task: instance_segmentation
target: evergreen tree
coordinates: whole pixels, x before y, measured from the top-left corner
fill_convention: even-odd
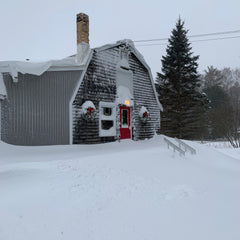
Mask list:
[[[198,63],[197,62],[199,56],[193,56],[190,44],[187,37],[187,31],[184,27],[184,22],[179,18],[174,29],[172,31],[166,51],[166,55],[162,57],[162,73],[157,73],[157,90],[159,94],[159,98],[163,106],[164,110],[161,116],[161,129],[162,133],[172,137],[191,139],[201,138],[206,127],[206,119],[207,99],[205,95],[200,93],[200,77],[197,72]]]

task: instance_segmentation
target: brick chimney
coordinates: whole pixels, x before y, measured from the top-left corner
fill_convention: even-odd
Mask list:
[[[79,13],[76,17],[77,33],[77,51],[76,60],[78,64],[83,64],[87,61],[86,57],[87,58],[90,52],[89,39],[89,16],[83,13]]]

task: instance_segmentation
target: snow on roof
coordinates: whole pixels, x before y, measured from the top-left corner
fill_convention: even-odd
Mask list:
[[[133,41],[129,39],[123,39],[125,40],[120,40],[115,43],[103,45],[103,46],[95,48],[94,50],[98,52],[111,48],[121,45],[125,44],[126,45],[130,47],[133,52],[137,57],[140,61],[144,63],[144,65],[148,65],[147,64],[142,54],[136,49]]]
[[[23,74],[27,74],[26,73],[35,75],[39,76],[49,69],[54,67],[58,68],[63,67],[83,67],[85,66],[88,59],[91,54],[89,51],[88,55],[83,64],[79,65],[76,61],[76,55],[71,56],[60,60],[51,60],[43,62],[15,61],[0,61],[0,72],[9,72],[12,76],[13,78],[17,77],[18,73],[19,72]],[[131,49],[139,59],[140,60],[147,66],[147,65],[143,57],[138,51],[135,47],[133,41],[128,39],[124,39],[126,40],[120,40],[113,44],[107,44],[97,48],[94,48],[95,51],[100,51],[120,45],[125,44],[132,47],[131,48]]]
[[[25,74],[27,73],[39,76],[51,68],[68,68],[76,67],[81,69],[85,68],[89,59],[92,55],[92,50],[89,52],[82,65],[79,65],[76,61],[76,55],[71,56],[60,60],[52,60],[44,62],[38,63],[28,62],[14,61],[10,61],[0,62],[0,73],[9,72],[13,78],[14,81],[17,81],[18,72]],[[101,47],[95,48],[94,51],[98,52],[124,44],[130,47],[132,52],[147,69],[152,83],[154,93],[160,109],[163,112],[163,108],[161,104],[158,99],[154,84],[154,82],[150,68],[142,55],[135,47],[133,41],[128,39],[124,39],[116,42],[117,43],[104,45]]]
[[[71,56],[73,57],[69,57],[59,60],[52,60],[44,62],[33,62],[13,61],[4,61],[0,62],[0,72],[8,72],[13,78],[14,79],[18,77],[18,73],[27,74],[31,74],[39,76],[51,68],[63,68],[74,67],[82,69],[85,65],[86,63],[79,65],[76,61],[75,57]],[[90,52],[89,54],[88,58],[90,56]]]

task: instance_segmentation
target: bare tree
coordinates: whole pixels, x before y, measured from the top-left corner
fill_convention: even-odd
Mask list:
[[[229,90],[229,96],[232,109],[232,116],[231,131],[230,135],[232,135],[228,138],[233,147],[240,147],[240,84],[237,82],[235,82],[234,86],[232,86]]]
[[[229,68],[225,68],[221,70],[219,70],[211,66],[205,72],[203,76],[203,82],[204,88],[203,90],[207,95],[210,101],[210,110],[208,111],[208,115],[210,124],[209,129],[209,134],[212,139],[222,138],[226,138],[230,142],[233,147],[240,147],[240,83],[240,69],[233,70]]]
[[[222,86],[223,82],[223,77],[225,76],[223,76],[221,71],[216,68],[212,67],[214,66],[209,66],[207,70],[205,70],[204,79],[204,88],[209,88],[215,86]]]

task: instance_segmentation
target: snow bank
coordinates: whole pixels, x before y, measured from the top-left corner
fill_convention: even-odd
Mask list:
[[[240,160],[219,152],[215,149],[193,142],[187,142],[197,150],[198,154],[193,156],[187,153],[184,158],[166,148],[162,135],[149,140],[134,142],[130,140],[105,144],[40,147],[17,147],[0,143],[0,235],[0,239],[7,240],[56,240],[67,239],[76,240],[80,239],[129,240],[135,239],[196,240],[211,239],[224,240],[228,239],[235,240],[240,240],[239,224],[240,218],[239,206],[240,198],[239,186],[240,176]]]

